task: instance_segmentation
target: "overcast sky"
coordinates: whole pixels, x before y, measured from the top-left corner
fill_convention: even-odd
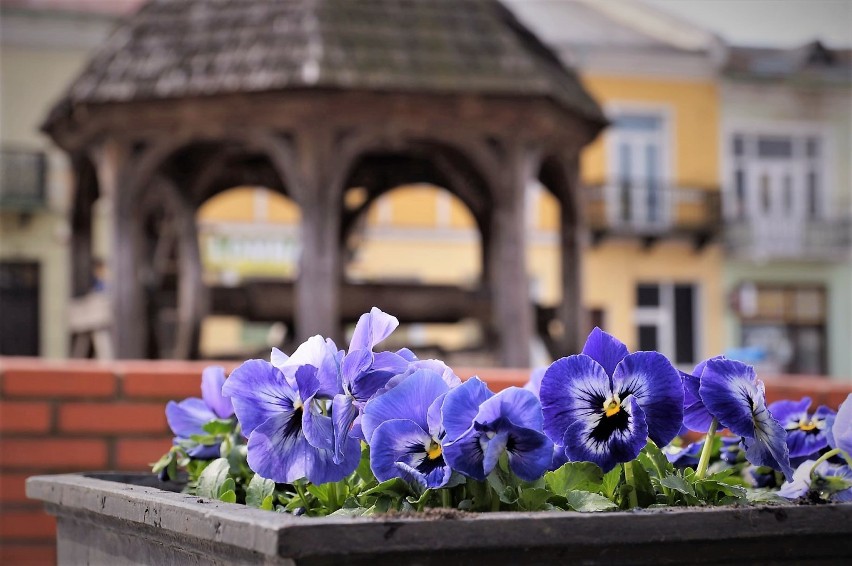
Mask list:
[[[786,47],[795,46],[818,38],[831,47],[852,47],[852,0],[642,0],[649,4],[663,8],[682,19],[686,19],[720,35],[725,39],[735,44]]]

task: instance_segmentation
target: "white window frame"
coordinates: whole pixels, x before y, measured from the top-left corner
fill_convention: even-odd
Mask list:
[[[630,225],[648,230],[664,230],[670,226],[672,214],[671,192],[674,186],[676,166],[674,149],[676,145],[675,140],[675,110],[672,105],[660,103],[649,103],[634,101],[618,101],[605,104],[606,115],[614,122],[617,117],[624,114],[651,115],[659,118],[661,122],[660,147],[659,145],[661,167],[660,176],[661,189],[660,212],[657,221],[652,224],[642,221],[641,216],[630,220]],[[605,195],[607,206],[608,221],[615,227],[622,223],[621,204],[619,189],[619,163],[618,148],[621,137],[615,127],[606,129],[605,140],[607,166],[606,170],[607,178],[605,189]],[[640,197],[639,202],[645,200]]]
[[[637,333],[640,325],[648,325],[657,327],[657,349],[683,371],[691,371],[694,365],[703,358],[703,335],[700,321],[705,319],[701,308],[704,303],[702,299],[702,285],[696,281],[651,281],[641,280],[636,282],[634,292],[638,290],[638,285],[652,285],[657,286],[659,293],[659,306],[635,306],[634,317],[634,327]],[[677,364],[675,354],[675,321],[674,288],[680,285],[692,287],[693,339],[693,361],[683,364]]]

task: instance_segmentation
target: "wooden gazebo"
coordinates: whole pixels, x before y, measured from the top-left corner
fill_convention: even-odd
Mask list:
[[[525,186],[538,177],[561,203],[563,305],[559,309],[564,350],[576,349],[581,325],[579,275],[581,217],[577,184],[578,154],[606,124],[602,112],[575,77],[497,0],[153,0],[124,22],[94,56],[47,118],[43,129],[70,155],[76,178],[72,218],[75,297],[90,291],[92,267],[91,205],[100,196],[110,205],[109,301],[113,350],[122,359],[165,354],[151,347],[155,291],[170,288],[176,297],[177,324],[168,355],[191,358],[197,352],[198,326],[210,302],[201,275],[195,211],[207,198],[239,185],[261,185],[284,193],[301,207],[301,260],[295,288],[295,324],[300,337],[318,333],[336,336],[340,330],[342,249],[346,234],[377,196],[404,183],[429,182],[451,191],[470,209],[483,239],[483,291],[488,298],[499,363],[514,366],[527,366],[533,323],[525,256]],[[354,186],[366,189],[366,202],[353,209],[345,207],[345,192]]]

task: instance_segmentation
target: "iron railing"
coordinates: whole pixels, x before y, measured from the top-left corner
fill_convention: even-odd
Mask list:
[[[847,216],[826,219],[810,219],[790,220],[762,219],[758,218],[729,220],[725,221],[725,247],[730,254],[742,257],[766,260],[773,259],[808,260],[819,259],[832,260],[852,257],[852,217]]]

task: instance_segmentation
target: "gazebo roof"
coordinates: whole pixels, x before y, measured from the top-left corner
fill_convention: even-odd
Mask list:
[[[600,108],[581,85],[577,77],[497,0],[151,0],[115,30],[50,114],[46,127],[79,104],[115,103],[310,88],[429,93],[471,93],[502,96],[546,97],[596,123],[606,122]]]

